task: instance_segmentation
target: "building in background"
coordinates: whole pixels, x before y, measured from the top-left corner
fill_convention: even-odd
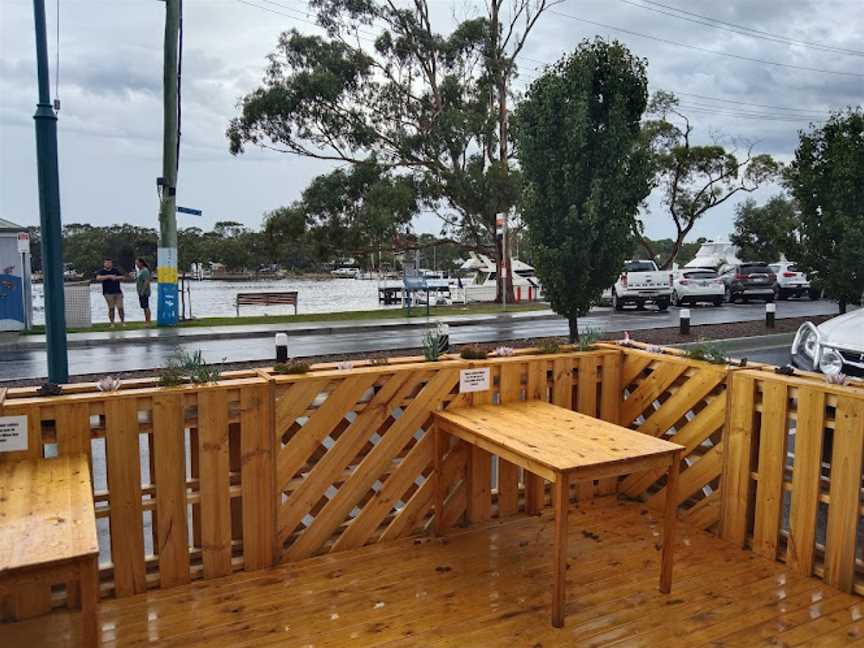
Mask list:
[[[30,242],[27,228],[0,218],[0,332],[26,330],[32,323],[32,296]]]

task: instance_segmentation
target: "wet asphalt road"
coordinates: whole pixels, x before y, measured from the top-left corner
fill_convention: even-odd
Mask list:
[[[289,355],[295,357],[417,348],[421,345],[422,327],[408,329],[380,331],[372,330],[290,336],[289,341]],[[105,373],[160,367],[176,347],[176,342],[159,342],[118,344],[102,347],[74,348],[69,350],[70,374]],[[536,337],[568,335],[567,321],[560,319],[522,321],[502,318],[499,322],[450,327],[451,340],[454,344],[501,341]],[[664,313],[651,309],[642,311],[628,310],[617,313],[608,308],[599,308],[580,320],[580,330],[592,329],[606,333],[641,330],[677,326],[679,315],[675,307]],[[188,349],[200,349],[209,362],[256,360],[272,358],[274,353],[272,333],[258,338],[218,340],[199,338],[185,342],[183,346]],[[5,350],[0,350],[0,379],[5,381],[46,376],[45,352],[41,350]],[[727,305],[720,307],[691,307],[691,325],[728,323],[764,319],[764,303]],[[777,318],[831,314],[837,313],[837,304],[825,301],[790,301],[777,303]],[[754,360],[769,361],[762,358],[753,356]]]

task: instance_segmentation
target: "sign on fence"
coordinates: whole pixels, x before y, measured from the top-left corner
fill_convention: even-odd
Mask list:
[[[0,452],[11,452],[24,451],[28,449],[28,441],[27,416],[23,415],[7,416],[0,417]]]
[[[488,367],[479,369],[465,369],[460,371],[460,380],[459,393],[465,393],[485,391],[490,389],[490,370]]]

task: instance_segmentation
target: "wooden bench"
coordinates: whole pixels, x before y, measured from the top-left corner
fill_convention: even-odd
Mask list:
[[[237,316],[239,317],[241,305],[293,305],[296,316],[298,304],[298,291],[281,291],[279,292],[265,292],[243,293],[237,293],[235,300],[235,304]]]
[[[47,587],[63,582],[80,584],[81,628],[82,646],[92,647],[97,645],[97,609],[99,597],[98,544],[88,458],[84,455],[72,455],[49,459],[16,461],[0,464],[0,595],[22,595],[28,588]]]

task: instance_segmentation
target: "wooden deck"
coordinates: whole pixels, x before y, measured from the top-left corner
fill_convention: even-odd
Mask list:
[[[864,643],[864,600],[838,591],[817,580],[798,576],[779,564],[738,549],[706,533],[683,526],[679,530],[673,593],[665,596],[657,591],[661,520],[641,504],[604,498],[571,510],[566,625],[561,631],[549,627],[552,525],[544,518],[518,516],[480,528],[451,531],[444,539],[409,539],[316,557],[270,570],[241,573],[171,589],[102,602],[100,624],[104,646],[315,646],[601,646],[833,646]],[[78,614],[55,612],[46,617],[0,626],[0,646],[75,646]]]

